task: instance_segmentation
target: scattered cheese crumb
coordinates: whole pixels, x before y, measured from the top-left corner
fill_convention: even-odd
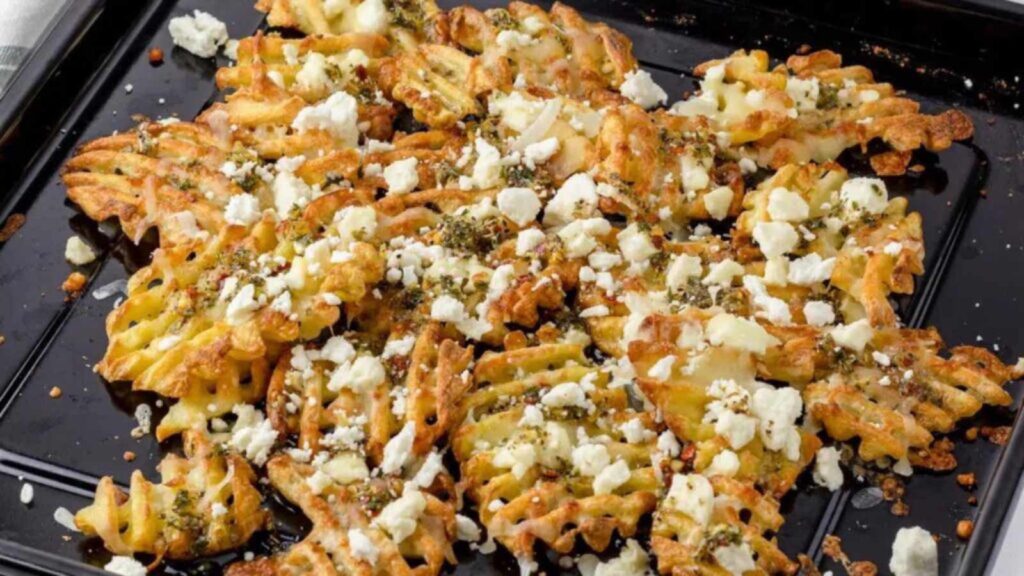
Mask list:
[[[197,56],[204,58],[214,57],[220,47],[227,43],[229,38],[227,28],[225,24],[210,14],[196,9],[192,16],[188,15],[172,18],[169,24],[169,30],[174,44]]]

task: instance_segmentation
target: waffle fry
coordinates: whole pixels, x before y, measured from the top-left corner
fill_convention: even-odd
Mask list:
[[[256,477],[246,460],[236,455],[221,455],[205,433],[192,431],[184,435],[185,458],[169,454],[160,464],[161,483],[157,484],[147,481],[139,470],[133,473],[128,495],[116,487],[111,477],[104,477],[98,485],[94,503],[76,513],[75,523],[84,534],[99,536],[108,550],[119,555],[142,553],[174,559],[192,558],[216,554],[243,545],[255,531],[265,528],[269,516],[261,506],[261,497],[254,485]]]

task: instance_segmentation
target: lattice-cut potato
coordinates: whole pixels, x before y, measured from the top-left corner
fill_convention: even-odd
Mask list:
[[[238,89],[252,84],[255,78],[265,76],[308,101],[314,102],[325,99],[334,92],[342,90],[370,105],[375,99],[378,91],[369,74],[374,62],[386,54],[389,45],[386,38],[377,34],[352,33],[324,36],[311,36],[299,39],[286,39],[278,36],[259,34],[239,41],[237,65],[217,70],[217,87]]]
[[[222,210],[232,196],[245,190],[219,172],[220,167],[232,153],[231,141],[210,126],[200,123],[170,122],[144,122],[132,131],[96,139],[84,145],[64,167],[62,177],[70,198],[91,218],[98,221],[116,217],[125,233],[137,243],[150,227],[158,228],[163,242],[169,243],[188,239],[204,231],[215,232],[225,225]]]
[[[776,168],[791,163],[821,162],[834,159],[845,149],[857,145],[864,146],[876,137],[892,147],[894,153],[877,164],[887,174],[903,173],[913,149],[945,150],[955,141],[969,139],[974,131],[970,119],[959,110],[949,110],[937,115],[920,114],[917,102],[900,95],[888,83],[876,83],[870,71],[862,66],[843,66],[840,55],[827,51],[789,57],[786,64],[770,70],[768,54],[758,50],[748,52],[740,50],[723,59],[706,62],[696,68],[695,73],[703,78],[700,94],[673,106],[676,114],[709,117],[718,130],[727,131],[732,148],[748,155],[761,165]]]
[[[172,454],[165,457],[157,467],[162,478],[158,484],[147,481],[141,471],[134,471],[127,495],[118,488],[111,477],[103,477],[97,487],[94,503],[78,511],[75,517],[76,526],[87,535],[100,537],[108,550],[118,555],[149,554],[158,558],[187,559],[217,554],[244,545],[253,533],[266,527],[269,516],[261,506],[261,496],[255,485],[256,478],[248,463],[239,456],[220,452],[202,431],[190,431],[184,434],[184,457]]]
[[[638,68],[632,53],[632,43],[626,36],[602,23],[589,22],[569,6],[556,2],[549,12],[524,2],[511,2],[507,9],[497,8],[481,11],[470,6],[455,7],[448,14],[452,42],[461,48],[477,55],[481,75],[480,84],[491,90],[508,91],[516,83],[547,88],[557,93],[583,100],[609,99],[610,93],[624,81],[627,73]]]
[[[381,62],[378,79],[388,96],[411,109],[416,120],[431,127],[442,128],[450,127],[467,116],[482,114],[482,107],[476,97],[488,86],[481,86],[479,79],[481,64],[478,60],[452,47],[438,44],[423,44]]]
[[[309,35],[341,34],[355,32],[386,34],[398,40],[401,45],[406,46],[422,41],[439,41],[445,37],[447,27],[442,13],[432,0],[399,0],[385,3],[381,0],[256,0],[255,8],[268,14],[267,20],[270,26],[295,29]]]
[[[387,477],[368,478],[345,486],[336,484],[321,487],[315,479],[317,471],[312,465],[300,463],[283,454],[270,460],[267,467],[270,484],[309,518],[313,527],[302,541],[269,557],[234,564],[225,572],[230,576],[255,576],[267,574],[322,574],[328,576],[354,574],[406,574],[427,576],[438,574],[446,562],[455,563],[452,545],[456,536],[454,505],[418,488],[411,482]]]
[[[810,414],[820,421],[830,436],[841,441],[859,438],[859,455],[867,461],[886,457],[897,460],[909,457],[917,465],[927,466],[927,459],[915,458],[917,451],[927,449],[932,442],[932,433],[949,433],[960,420],[974,416],[984,405],[1009,406],[1013,399],[1002,387],[1015,376],[1012,370],[991,353],[981,348],[965,346],[953,348],[946,358],[942,341],[936,330],[886,329],[875,332],[866,349],[859,354],[839,346],[830,338],[823,341],[819,347],[820,380],[806,387],[804,395]]]
[[[914,286],[914,277],[923,273],[924,247],[920,214],[907,211],[907,199],[902,197],[889,198],[884,181],[873,178],[850,178],[844,169],[834,163],[784,166],[743,199],[744,210],[736,221],[734,242],[740,250],[756,249],[770,261],[785,266],[788,284],[810,289],[812,293],[823,293],[825,281],[845,294],[842,310],[849,317],[867,316],[874,326],[894,326],[897,320],[888,297],[892,294],[911,294]],[[784,238],[775,242],[772,236]]]
[[[673,317],[653,317],[649,319],[650,339],[634,341],[629,345],[629,357],[636,372],[638,387],[660,412],[669,428],[682,440],[693,443],[696,449],[693,465],[698,472],[713,470],[716,457],[725,452],[732,452],[723,457],[736,460],[737,466],[727,475],[758,486],[763,490],[780,498],[794,485],[798,476],[813,458],[821,443],[814,434],[802,429],[796,421],[803,413],[798,391],[790,389],[779,390],[754,379],[757,368],[753,355],[748,351],[729,346],[710,346],[706,343],[696,343],[692,349],[676,344],[687,339],[684,333],[693,333],[708,314],[691,310]],[[778,414],[772,409],[788,403],[793,413]],[[660,366],[667,357],[673,359],[667,371]]]
[[[205,244],[183,245],[157,250],[152,264],[135,273],[129,283],[128,298],[108,316],[107,329],[111,344],[96,370],[109,381],[130,380],[135,389],[152,391],[178,400],[156,430],[161,439],[230,411],[236,403],[256,401],[264,392],[270,365],[285,345],[300,339],[312,339],[340,318],[340,304],[361,300],[383,276],[383,263],[378,248],[357,238],[372,241],[377,218],[371,208],[359,208],[359,195],[351,191],[320,197],[305,208],[305,218],[278,227],[266,218],[250,230],[231,226]]]
[[[572,550],[579,536],[592,550],[604,550],[616,533],[626,538],[633,534],[641,517],[654,509],[661,471],[651,467],[657,434],[651,414],[632,411],[625,388],[609,386],[610,374],[589,366],[578,344],[548,344],[483,355],[474,369],[476,390],[459,404],[465,422],[452,433],[452,450],[461,467],[465,492],[477,506],[481,520],[490,535],[521,559],[532,558],[537,540],[564,554]]]
[[[783,524],[778,501],[768,495],[763,495],[749,483],[721,476],[704,477],[696,474],[674,476],[668,497],[660,502],[651,531],[651,548],[657,558],[657,565],[659,573],[676,575],[689,574],[714,575],[734,573],[753,575],[795,574],[800,566],[791,560],[779,549],[774,535]],[[697,519],[681,508],[672,497],[676,482],[692,486],[689,491],[698,493],[698,498],[711,500],[697,505]]]

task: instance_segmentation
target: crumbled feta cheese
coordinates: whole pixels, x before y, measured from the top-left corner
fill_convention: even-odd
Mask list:
[[[612,230],[611,224],[603,218],[588,218],[571,221],[557,233],[565,248],[566,255],[573,259],[586,256],[597,248],[598,244],[596,237],[608,235]]]
[[[327,386],[333,393],[343,389],[349,389],[359,393],[370,393],[376,388],[385,382],[386,378],[385,369],[379,358],[371,356],[359,356],[351,364],[347,363],[341,364],[332,372],[330,380]]]
[[[936,542],[928,531],[916,526],[908,528],[901,528],[897,533],[892,546],[892,555],[888,565],[894,576],[936,576],[938,572],[938,551]]]
[[[684,191],[689,193],[705,189],[711,182],[709,172],[702,162],[687,154],[680,157],[680,175]]]
[[[639,417],[635,417],[620,425],[619,428],[626,442],[632,444],[639,444],[654,439],[656,436],[655,432],[649,430],[645,427],[643,422]]]
[[[419,182],[419,178],[417,170],[418,160],[416,157],[410,157],[405,159],[396,161],[388,165],[383,171],[383,176],[388,187],[388,195],[404,195],[414,190]]]
[[[255,287],[251,284],[247,284],[241,288],[228,305],[224,316],[231,325],[239,325],[248,321],[252,316],[254,312],[261,307],[254,297],[255,295]]]
[[[702,265],[700,257],[681,254],[674,257],[666,273],[666,284],[669,289],[673,291],[679,291],[685,288],[690,278],[696,277],[700,277],[702,273]]]
[[[538,164],[543,164],[552,158],[559,150],[561,145],[559,140],[555,136],[544,140],[527,145],[523,151],[523,160],[527,167],[534,169]]]
[[[874,337],[874,332],[868,319],[862,319],[849,324],[840,325],[833,328],[828,332],[837,345],[859,352],[863,351],[866,345]]]
[[[779,257],[770,259],[766,262],[763,277],[765,284],[775,286],[784,286],[788,283],[787,279],[789,266],[789,261],[784,257]]]
[[[362,0],[355,10],[355,19],[356,27],[359,32],[379,34],[386,32],[390,22],[390,16],[383,0]]]
[[[501,155],[497,148],[484,139],[477,137],[474,144],[477,154],[477,160],[473,166],[471,180],[472,184],[477,188],[482,189],[493,188],[497,186],[501,183]]]
[[[751,320],[726,313],[720,313],[711,319],[707,324],[706,331],[709,342],[716,346],[726,346],[763,355],[768,346],[778,344],[778,340],[766,332],[763,327]]]
[[[785,90],[788,96],[792,99],[797,110],[801,111],[816,110],[820,91],[820,87],[818,78],[813,77],[806,79],[791,76],[787,78]]]
[[[835,320],[835,313],[832,307],[829,303],[822,301],[807,301],[803,308],[803,313],[808,324],[812,326],[821,327],[831,325]]]
[[[498,208],[504,216],[519,226],[525,226],[535,220],[542,206],[541,202],[534,190],[527,188],[505,188],[497,195],[497,204]]]
[[[708,213],[714,220],[722,220],[727,216],[732,203],[734,193],[730,187],[726,186],[720,186],[709,192],[703,196],[703,202]]]
[[[478,542],[482,536],[480,528],[472,519],[460,514],[456,514],[456,528],[458,541]]]
[[[677,359],[675,355],[669,355],[658,360],[648,371],[648,376],[656,380],[664,382],[670,378],[672,372],[672,368]]]
[[[606,447],[602,444],[584,444],[574,448],[572,452],[572,461],[575,469],[583,476],[593,477],[610,466],[611,458]]]
[[[839,451],[833,447],[825,447],[818,450],[816,455],[815,466],[813,473],[813,479],[819,485],[827,488],[833,492],[842,487],[844,480],[843,472],[840,467]]]
[[[400,432],[389,440],[384,449],[380,467],[382,472],[389,475],[399,473],[408,462],[412,454],[412,446],[415,438],[416,428],[415,422],[410,421],[405,424]]]
[[[582,556],[579,563],[580,573],[589,576],[644,576],[650,573],[648,555],[637,541],[629,538],[619,556],[606,562],[598,562],[593,568],[592,575],[585,570]],[[587,555],[597,561],[597,556]]]
[[[715,548],[712,554],[719,565],[723,568],[732,576],[740,576],[757,570],[757,566],[754,560],[753,553],[749,545],[745,541],[738,544],[729,544]]]
[[[551,388],[544,393],[541,398],[541,403],[545,406],[553,408],[570,407],[575,407],[588,408],[589,404],[584,390],[579,383],[573,382],[565,382],[557,385]]]
[[[301,133],[313,130],[322,130],[327,132],[347,147],[357,147],[359,137],[358,120],[358,103],[354,97],[342,91],[334,93],[326,100],[317,104],[307,106],[300,111],[292,122],[292,127]]]
[[[543,221],[546,226],[553,227],[564,226],[580,218],[588,218],[594,214],[598,201],[597,186],[589,174],[583,173],[577,173],[567,179],[558,190],[553,198],[547,203]]]
[[[721,475],[719,476],[733,477],[738,472],[740,465],[739,459],[736,453],[731,450],[723,450],[714,456],[709,466],[703,471],[705,475],[710,476]]]
[[[888,367],[891,363],[891,359],[888,355],[878,351],[872,351],[871,355],[873,360],[879,365],[884,367]]]
[[[522,443],[505,446],[498,450],[491,463],[498,468],[508,468],[517,479],[522,479],[531,468],[536,464],[537,458],[537,452],[535,447],[531,444]]]
[[[830,279],[836,263],[836,257],[824,259],[816,253],[811,253],[793,260],[789,264],[787,282],[803,286],[810,286],[822,283]]]
[[[668,95],[653,79],[649,72],[640,69],[627,72],[624,80],[620,87],[621,94],[644,109],[649,109],[667,103]]]
[[[792,321],[791,314],[788,303],[779,298],[774,297],[769,294],[762,279],[756,276],[748,275],[743,277],[743,285],[750,295],[753,303],[757,310],[757,316],[765,318],[774,325],[789,325]]]
[[[75,265],[82,266],[92,262],[97,258],[95,253],[78,235],[72,235],[67,240],[65,248],[65,259]]]
[[[124,556],[114,555],[108,563],[104,565],[104,571],[123,576],[146,576],[148,571],[145,565],[130,556]]]
[[[727,259],[710,265],[708,273],[702,280],[702,284],[707,285],[716,285],[727,286],[732,283],[733,278],[743,275],[745,270],[742,265],[731,259]]]
[[[786,222],[759,222],[754,226],[753,236],[765,257],[769,259],[781,256],[793,250],[799,242],[799,235],[793,226]]]
[[[697,523],[703,526],[710,520],[714,505],[714,494],[712,486],[705,476],[698,474],[674,474],[669,492],[666,501],[667,505],[687,515]]]
[[[605,305],[595,305],[587,308],[581,311],[578,316],[582,318],[602,317],[610,314],[609,308]]]
[[[347,533],[350,552],[355,559],[364,561],[371,565],[376,564],[379,554],[379,550],[370,538],[360,528],[350,528]]]
[[[32,484],[27,482],[22,485],[19,496],[20,502],[25,505],[29,505],[33,501],[34,495],[34,488]]]
[[[442,295],[433,302],[431,308],[431,318],[443,322],[457,323],[463,321],[466,317],[464,304],[450,295]]]
[[[652,242],[648,233],[640,229],[638,225],[634,223],[622,230],[617,235],[617,239],[621,253],[625,258],[631,262],[641,262],[645,261],[658,252]]]
[[[427,501],[419,490],[406,489],[400,497],[387,505],[373,521],[372,524],[381,528],[387,532],[395,543],[400,543],[415,532],[419,518],[426,509]]]
[[[778,187],[771,190],[769,195],[768,208],[769,215],[773,221],[801,222],[807,219],[809,215],[809,206],[799,193],[792,192],[785,188]]]
[[[229,224],[234,225],[248,226],[259,220],[261,214],[259,200],[251,194],[236,194],[230,198],[224,212],[225,219]]]
[[[800,392],[793,388],[781,388],[763,387],[755,391],[751,400],[750,410],[759,420],[759,430],[762,443],[770,450],[783,452],[789,460],[796,461],[800,457],[801,435],[794,422],[802,415],[803,405]]]
[[[516,241],[516,252],[517,256],[524,256],[528,255],[545,240],[545,234],[540,229],[531,228],[519,232]]]
[[[265,464],[277,439],[278,433],[273,427],[269,419],[265,418],[263,413],[250,405],[244,404],[238,404],[233,407],[232,411],[236,416],[236,421],[233,427],[228,443],[230,447],[241,452],[246,458],[259,466]]]
[[[139,438],[150,433],[151,429],[152,408],[148,404],[142,403],[137,406],[134,411],[134,416],[137,422],[137,426],[129,432],[133,438]]]
[[[847,211],[856,214],[862,213],[877,214],[884,212],[888,205],[888,194],[884,181],[877,178],[861,178],[852,178],[844,182],[840,190],[840,198]]]
[[[80,532],[75,522],[74,515],[67,509],[63,507],[59,507],[55,509],[53,516],[54,521],[66,529],[72,532]]]
[[[514,30],[501,30],[495,39],[495,43],[505,52],[510,52],[520,48],[526,47],[537,42],[530,35],[525,33]]]
[[[195,9],[192,16],[180,16],[171,19],[168,27],[174,44],[197,56],[204,58],[210,58],[215,56],[220,46],[224,45],[229,39],[226,25],[211,14]]]

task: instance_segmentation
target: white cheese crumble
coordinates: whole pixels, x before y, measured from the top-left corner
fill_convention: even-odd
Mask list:
[[[678,291],[686,287],[689,279],[695,277],[700,277],[702,273],[701,259],[697,256],[692,256],[685,254],[680,254],[673,259],[666,273],[666,283],[669,289],[674,291]]]
[[[588,218],[594,214],[598,202],[597,187],[592,177],[585,173],[577,173],[567,179],[558,190],[553,198],[547,203],[543,221],[546,226],[553,227],[565,226],[578,218]]]
[[[530,188],[505,188],[497,195],[497,204],[498,208],[504,216],[519,226],[525,226],[535,220],[542,206],[541,202],[536,193]]]
[[[410,422],[405,423],[401,431],[388,441],[384,448],[383,455],[380,467],[382,472],[389,475],[399,473],[408,462],[412,454],[412,448],[415,437],[416,429],[415,422]]]
[[[72,235],[67,240],[65,248],[65,259],[75,265],[82,266],[92,262],[97,258],[95,253],[78,235]]]
[[[396,161],[388,165],[383,171],[383,177],[387,183],[389,195],[401,195],[406,194],[414,190],[419,182],[419,178],[417,170],[418,160],[415,156],[405,159]]]
[[[782,452],[791,462],[800,458],[801,436],[795,424],[804,409],[800,392],[793,388],[773,388],[769,386],[757,389],[752,396],[750,410],[759,419],[759,429],[761,441],[769,450]]]
[[[523,161],[526,166],[532,169],[538,165],[546,162],[552,158],[559,150],[561,145],[557,137],[552,137],[544,140],[527,145],[523,151]]]
[[[843,473],[840,467],[840,455],[838,450],[833,447],[823,447],[817,451],[813,476],[814,481],[819,485],[828,488],[832,493],[842,487],[844,479]]]
[[[673,354],[660,359],[649,369],[647,374],[649,377],[662,382],[668,380],[671,375],[673,366],[677,359]]]
[[[481,539],[482,534],[478,525],[470,518],[460,514],[456,514],[456,529],[458,541],[477,542]]]
[[[224,215],[227,222],[232,225],[236,225],[247,226],[259,220],[261,214],[259,201],[253,194],[236,194],[230,198],[226,207]]]
[[[936,576],[938,572],[938,552],[937,545],[931,534],[922,528],[916,526],[908,528],[901,528],[897,533],[892,546],[892,555],[888,565],[894,576]]]
[[[850,179],[844,182],[840,190],[840,199],[848,212],[856,214],[862,213],[877,214],[884,212],[888,204],[888,193],[884,182],[880,179],[859,177]]]
[[[715,476],[717,475],[729,477],[735,476],[739,469],[740,465],[739,459],[736,453],[731,450],[723,450],[714,456],[709,466],[703,471],[706,476]]]
[[[787,279],[789,283],[805,286],[810,286],[822,283],[830,279],[836,263],[835,256],[824,259],[816,253],[811,253],[803,257],[792,260],[789,264]]]
[[[706,331],[709,342],[716,346],[726,346],[763,355],[769,345],[778,345],[778,340],[766,332],[763,327],[751,320],[726,313],[720,313],[711,319],[707,324]]]
[[[727,259],[710,265],[708,273],[702,280],[702,284],[707,285],[716,285],[727,286],[732,283],[733,278],[743,275],[745,270],[742,265],[731,259]]]
[[[390,17],[383,0],[363,0],[355,9],[355,21],[358,31],[368,33],[380,34],[386,32],[390,22]]]
[[[237,417],[227,444],[232,448],[239,451],[249,460],[259,466],[265,464],[277,439],[278,433],[273,427],[269,419],[265,418],[263,413],[251,405],[243,404],[233,406],[232,411]]]
[[[574,448],[572,452],[572,462],[574,467],[581,475],[593,477],[609,466],[611,462],[611,457],[606,447],[602,444],[584,444]]]
[[[638,225],[634,223],[622,230],[617,235],[617,239],[621,253],[628,261],[636,263],[645,261],[658,252],[652,242],[648,233],[640,229]]]
[[[833,328],[828,332],[837,345],[858,352],[862,352],[867,344],[874,337],[874,332],[870,323],[867,319],[862,319],[849,324],[840,325]]]
[[[638,69],[627,72],[624,80],[620,87],[621,94],[642,108],[649,109],[667,103],[668,95],[653,79],[649,72]]]
[[[174,44],[197,56],[204,58],[210,58],[215,56],[220,46],[226,44],[229,38],[226,25],[215,17],[208,13],[196,9],[191,16],[187,15],[172,18],[169,24],[169,30]]]
[[[730,544],[717,547],[712,554],[719,565],[727,571],[732,576],[742,576],[757,569],[750,546],[745,541],[738,544]]]
[[[594,478],[593,485],[594,494],[609,494],[627,482],[631,476],[629,465],[625,460],[618,460],[610,466],[606,466],[597,472]]]
[[[543,242],[545,238],[545,234],[540,229],[531,228],[519,232],[516,241],[516,256],[527,256]]]
[[[650,572],[648,555],[637,541],[633,539],[628,539],[619,556],[605,562],[599,562],[593,568],[593,576],[644,576]],[[584,569],[581,556],[580,561],[580,574],[588,574]],[[594,555],[586,555],[592,557],[596,559]]]
[[[344,145],[353,148],[357,146],[359,137],[358,120],[358,104],[355,98],[345,92],[340,91],[333,94],[325,101],[302,108],[292,122],[292,127],[302,134],[311,130],[324,130]]]
[[[34,488],[32,484],[27,482],[22,485],[19,496],[20,502],[25,505],[29,505],[33,501],[34,495]]]
[[[809,207],[805,200],[798,194],[782,187],[778,187],[771,190],[769,194],[768,209],[769,216],[775,221],[797,222],[801,222],[807,219],[809,215]]]
[[[703,196],[703,201],[706,209],[711,217],[716,220],[722,220],[727,216],[732,203],[734,193],[730,187],[726,186],[720,186],[709,192]]]
[[[53,516],[54,521],[66,529],[72,532],[80,532],[74,520],[74,515],[67,509],[63,507],[59,507],[55,509]]]
[[[807,301],[803,308],[803,312],[808,325],[819,327],[830,325],[834,322],[836,317],[833,308],[829,303],[822,301]]]
[[[669,492],[665,504],[685,514],[702,526],[707,525],[712,513],[714,505],[714,495],[712,486],[705,476],[698,474],[674,474]]]
[[[394,542],[399,544],[415,532],[418,520],[426,508],[427,502],[422,493],[418,490],[406,489],[401,497],[388,504],[373,521],[373,525],[380,527],[388,533]]]
[[[354,558],[364,561],[372,565],[376,563],[379,555],[379,550],[370,538],[366,535],[364,531],[358,528],[350,528],[347,533],[349,548]]]
[[[793,250],[799,242],[799,236],[795,228],[787,222],[759,222],[754,226],[753,236],[765,257],[770,259],[781,256]]]
[[[104,571],[123,576],[146,576],[147,570],[145,565],[130,556],[122,556],[114,555],[108,563],[104,565]]]

